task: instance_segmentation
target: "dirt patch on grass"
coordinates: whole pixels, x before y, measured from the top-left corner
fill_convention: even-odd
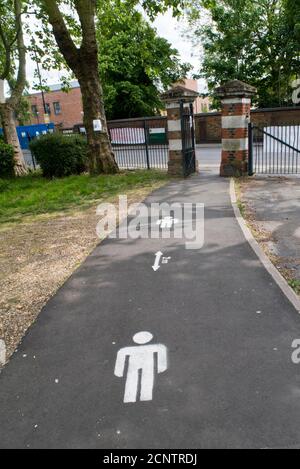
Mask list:
[[[96,214],[96,204],[85,210],[50,216],[42,215],[35,218],[31,217],[22,223],[2,226],[0,233],[0,282],[1,286],[0,309],[0,336],[6,344],[7,359],[11,356],[29,327],[33,324],[42,308],[58,289],[96,246],[100,241],[96,234],[96,226],[100,218]],[[149,193],[165,184],[165,182],[158,182],[149,187],[126,191],[129,203],[142,201]],[[117,204],[118,200],[114,197],[105,201]]]

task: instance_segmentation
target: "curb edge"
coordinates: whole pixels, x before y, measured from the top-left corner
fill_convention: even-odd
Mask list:
[[[255,239],[251,231],[248,227],[243,217],[237,204],[237,198],[235,188],[235,183],[233,178],[231,178],[230,183],[230,194],[231,204],[234,211],[235,216],[244,235],[247,241],[265,268],[290,302],[294,307],[300,315],[300,300],[299,298],[267,256],[262,249],[259,244]]]

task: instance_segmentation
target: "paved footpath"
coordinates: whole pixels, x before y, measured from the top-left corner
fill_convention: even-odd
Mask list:
[[[210,174],[173,183],[155,192],[147,202],[201,202],[205,204],[205,246],[199,251],[186,250],[182,240],[107,240],[101,244],[47,305],[11,361],[0,375],[0,448],[65,448],[251,448],[300,447],[300,366],[291,362],[291,342],[300,336],[300,317],[262,266],[245,240],[234,216],[229,197],[229,181]],[[153,401],[123,403],[125,379],[113,376],[117,353],[122,347],[133,346],[132,336],[140,331],[150,331],[154,336],[153,344],[164,344],[168,350],[168,369],[155,378]],[[159,251],[173,259],[157,271],[153,271],[154,254]],[[155,365],[163,371],[165,347],[152,348],[161,363]]]

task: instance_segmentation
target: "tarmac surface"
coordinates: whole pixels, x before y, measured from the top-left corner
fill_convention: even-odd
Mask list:
[[[185,239],[108,239],[102,242],[45,307],[34,326],[30,329],[18,351],[0,374],[0,396],[1,448],[104,448],[108,449],[205,448],[300,448],[300,366],[292,362],[292,342],[300,336],[300,316],[268,274],[244,238],[231,207],[228,180],[221,179],[211,170],[203,168],[200,174],[183,181],[175,181],[153,193],[146,201],[148,205],[154,202],[204,203],[205,207],[205,239],[202,249],[186,249]],[[149,333],[136,336],[141,330]]]

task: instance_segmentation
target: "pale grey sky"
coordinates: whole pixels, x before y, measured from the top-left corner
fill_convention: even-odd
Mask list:
[[[179,51],[182,61],[191,63],[194,68],[193,72],[198,72],[200,64],[199,58],[197,56],[197,51],[194,51],[193,45],[185,38],[180,37],[183,25],[183,20],[178,20],[173,17],[170,11],[163,15],[159,15],[154,22],[154,25],[157,29],[159,35],[165,38]],[[49,72],[42,71],[43,78],[47,80],[47,85],[60,83],[60,77],[64,74],[54,70]],[[35,63],[31,61],[28,56],[27,63],[27,73],[28,81],[31,85],[34,81],[36,84],[36,79],[34,80]],[[206,87],[202,79],[199,83],[200,87],[198,91],[202,91]]]
[[[184,39],[181,34],[184,26],[183,19],[178,20],[172,17],[171,11],[167,13],[160,16],[154,21],[154,25],[157,30],[159,35],[166,38],[179,52],[183,61],[187,62],[192,63],[195,69],[199,69],[199,59],[197,59],[194,53],[193,45],[184,37]]]

